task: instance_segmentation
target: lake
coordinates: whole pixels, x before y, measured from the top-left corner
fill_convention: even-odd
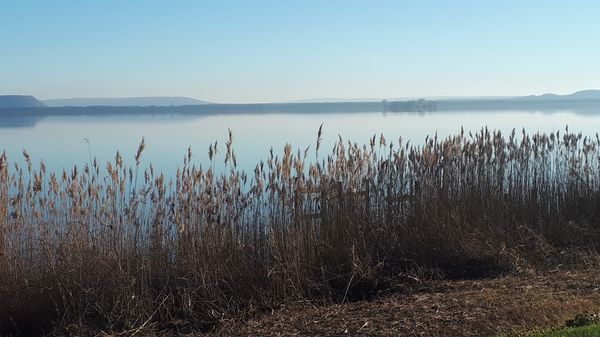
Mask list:
[[[398,136],[415,143],[422,143],[427,135],[447,136],[459,133],[462,125],[466,131],[476,132],[485,126],[508,133],[514,128],[520,129],[524,127],[529,133],[562,130],[568,125],[570,131],[579,132],[592,136],[598,131],[600,124],[600,113],[579,113],[567,110],[548,112],[517,110],[497,111],[458,111],[419,113],[385,113],[377,112],[327,113],[209,114],[167,114],[77,115],[50,115],[35,119],[0,116],[0,148],[5,150],[11,161],[22,160],[23,148],[28,151],[35,163],[43,160],[50,170],[58,171],[76,165],[80,167],[89,162],[90,154],[102,163],[113,159],[117,149],[132,162],[140,139],[145,136],[147,148],[142,157],[142,167],[152,163],[156,168],[172,175],[181,164],[189,146],[192,150],[194,163],[206,167],[208,162],[208,146],[217,141],[222,154],[229,129],[233,132],[234,144],[239,166],[250,171],[260,159],[266,158],[271,147],[278,153],[282,153],[285,143],[291,143],[294,149],[305,149],[308,145],[313,159],[318,128],[323,123],[323,139],[320,154],[328,153],[339,135],[344,139],[365,145],[373,135],[383,133],[388,140],[397,143]]]

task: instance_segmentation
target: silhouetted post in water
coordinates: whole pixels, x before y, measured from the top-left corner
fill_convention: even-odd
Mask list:
[[[342,206],[343,200],[343,193],[342,184],[341,182],[337,182],[336,185],[337,194],[338,202],[338,213],[339,211],[341,215],[343,210],[343,204]]]
[[[321,221],[321,225],[320,227],[322,231],[323,229],[327,219],[327,202],[328,204],[327,195],[327,187],[325,186],[326,187],[321,186],[321,203],[320,207]]]
[[[294,226],[297,231],[300,227],[301,222],[300,217],[302,213],[300,210],[301,204],[301,196],[303,192],[302,188],[297,185],[296,184],[296,188],[294,196],[294,207],[293,211],[294,219]]]
[[[368,224],[370,224],[371,217],[370,216],[370,183],[368,178],[365,178],[364,183],[365,181],[365,213]]]
[[[414,215],[421,217],[422,216],[421,207],[421,203],[422,201],[420,197],[417,201],[417,195],[418,197],[421,193],[421,189],[419,181],[413,181],[413,190],[411,191],[412,195],[412,201],[413,205]]]
[[[337,237],[344,237],[340,235],[344,228],[343,223],[347,216],[344,208],[343,201],[344,198],[342,186],[342,182],[335,182],[335,191],[337,194],[337,213],[335,217],[336,221],[334,235]]]

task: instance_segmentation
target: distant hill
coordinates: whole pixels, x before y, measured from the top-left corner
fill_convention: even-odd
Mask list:
[[[280,103],[337,103],[344,102],[342,103],[365,102],[379,102],[384,100],[391,101],[410,101],[422,99],[431,100],[483,100],[506,99],[510,99],[517,98],[514,96],[426,96],[408,97],[367,98],[323,98],[305,99],[286,101]]]
[[[77,98],[55,99],[44,100],[43,102],[50,107],[59,107],[78,106],[82,107],[89,106],[178,106],[193,105],[210,104],[210,102],[195,99],[187,97],[181,97],[153,96],[151,97],[135,97],[113,98]]]
[[[342,103],[363,102],[369,102],[382,101],[382,98],[314,98],[312,99],[303,99],[286,101],[275,103],[276,104],[282,103],[285,104],[308,103],[337,103],[344,102]]]
[[[565,95],[559,95],[551,93],[540,95],[533,95],[520,97],[519,99],[524,100],[590,100],[588,99],[599,100],[600,98],[600,90],[581,90],[583,91],[578,91],[574,93]]]
[[[467,102],[476,101],[480,103],[480,101],[522,101],[534,101],[583,100],[600,100],[600,90],[582,90],[571,94],[561,95],[550,93],[539,95],[517,96],[435,96],[413,97],[391,98],[386,98],[387,101],[409,101],[421,99],[440,101],[446,101]],[[314,99],[308,99],[288,101],[283,103],[310,103],[343,102],[347,103],[358,102],[372,102],[385,100],[382,98],[356,98],[352,99],[342,98],[318,98]]]
[[[510,98],[503,98],[480,100],[474,99],[466,100],[437,100],[437,111],[476,110],[500,110],[523,109],[545,111],[568,110],[589,111],[597,111],[600,107],[600,90],[582,90],[571,94],[561,95],[550,93],[539,95],[533,95]]]
[[[45,105],[34,97],[29,95],[0,95],[0,108],[15,108],[44,107]]]

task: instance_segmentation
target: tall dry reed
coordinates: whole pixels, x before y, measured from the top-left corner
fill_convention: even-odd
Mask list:
[[[250,173],[239,170],[231,132],[223,150],[225,169],[214,171],[220,147],[212,143],[208,152],[211,164],[205,168],[193,166],[191,148],[173,179],[139,163],[146,144],[143,139],[130,167],[120,153],[103,166],[95,160],[84,167],[61,172],[47,172],[44,164],[34,165],[27,151],[22,165],[0,156],[0,333],[28,334],[76,325],[104,331],[128,331],[186,323],[205,330],[223,318],[247,314],[291,300],[345,301],[363,298],[402,281],[402,276],[410,272],[453,278],[486,277],[558,262],[567,250],[593,250],[600,237],[600,140],[568,132],[545,134],[503,134],[485,129],[475,134],[460,134],[445,139],[429,138],[421,146],[375,136],[365,146],[339,140],[328,155],[320,151],[322,128],[318,133],[315,152],[285,146],[281,154],[274,151]]]

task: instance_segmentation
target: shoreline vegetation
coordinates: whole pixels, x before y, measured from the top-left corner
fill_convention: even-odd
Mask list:
[[[294,103],[219,104],[159,106],[76,106],[54,107],[24,107],[14,108],[0,107],[0,128],[4,126],[31,127],[35,126],[46,118],[57,117],[67,117],[101,116],[105,117],[122,116],[132,117],[147,116],[164,116],[171,117],[175,116],[199,118],[208,116],[237,115],[301,114],[302,115],[371,113],[376,114],[399,114],[436,115],[459,112],[472,115],[488,112],[504,112],[527,111],[533,113],[551,114],[556,113],[568,113],[583,116],[592,116],[597,115],[600,107],[600,99],[554,100],[540,100],[532,99],[506,99],[498,100],[486,99],[466,101],[460,100],[437,100],[387,101],[370,102]]]
[[[167,113],[196,114],[227,113],[237,114],[260,113],[326,113],[381,112],[405,112],[428,113],[450,111],[512,110],[556,111],[567,110],[586,111],[590,110],[595,112],[600,105],[600,99],[567,99],[557,100],[533,99],[477,99],[427,100],[423,99],[415,100],[394,101],[326,102],[274,103],[214,103],[164,106],[160,105],[122,105],[60,106],[0,106],[0,115],[17,115],[24,114],[47,115],[122,114]]]
[[[173,179],[140,164],[146,142],[142,140],[131,164],[117,152],[114,161],[102,164],[91,158],[88,166],[59,172],[48,172],[24,151],[24,166],[1,154],[0,160],[0,334],[27,335],[61,331],[77,325],[98,333],[128,331],[136,334],[145,329],[168,329],[176,324],[210,332],[224,319],[251,317],[284,304],[301,301],[319,304],[345,303],[373,299],[387,292],[410,292],[427,280],[473,280],[548,271],[597,264],[597,245],[600,235],[600,137],[565,132],[527,134],[524,130],[506,135],[485,128],[475,134],[460,133],[444,139],[428,138],[422,146],[374,135],[369,144],[358,144],[340,139],[329,153],[321,149],[321,129],[312,148],[295,150],[287,143],[281,153],[272,150],[270,156],[257,164],[253,172],[238,171],[232,133],[225,145],[215,143],[208,148],[209,167],[194,167],[191,148]],[[223,160],[226,168],[215,172],[215,161]]]
[[[30,95],[0,95],[0,114],[5,116],[17,114],[52,115],[109,114],[170,113],[196,114],[229,113],[290,113],[381,112],[411,112],[424,113],[442,111],[497,110],[516,110],[520,109],[545,111],[568,110],[586,110],[597,109],[600,105],[600,90],[583,90],[567,95],[550,94],[508,97],[447,97],[420,99],[368,99],[364,100],[340,99],[309,100],[293,102],[249,103],[214,103],[186,97],[169,97],[155,96],[141,97],[52,99],[41,101]]]

